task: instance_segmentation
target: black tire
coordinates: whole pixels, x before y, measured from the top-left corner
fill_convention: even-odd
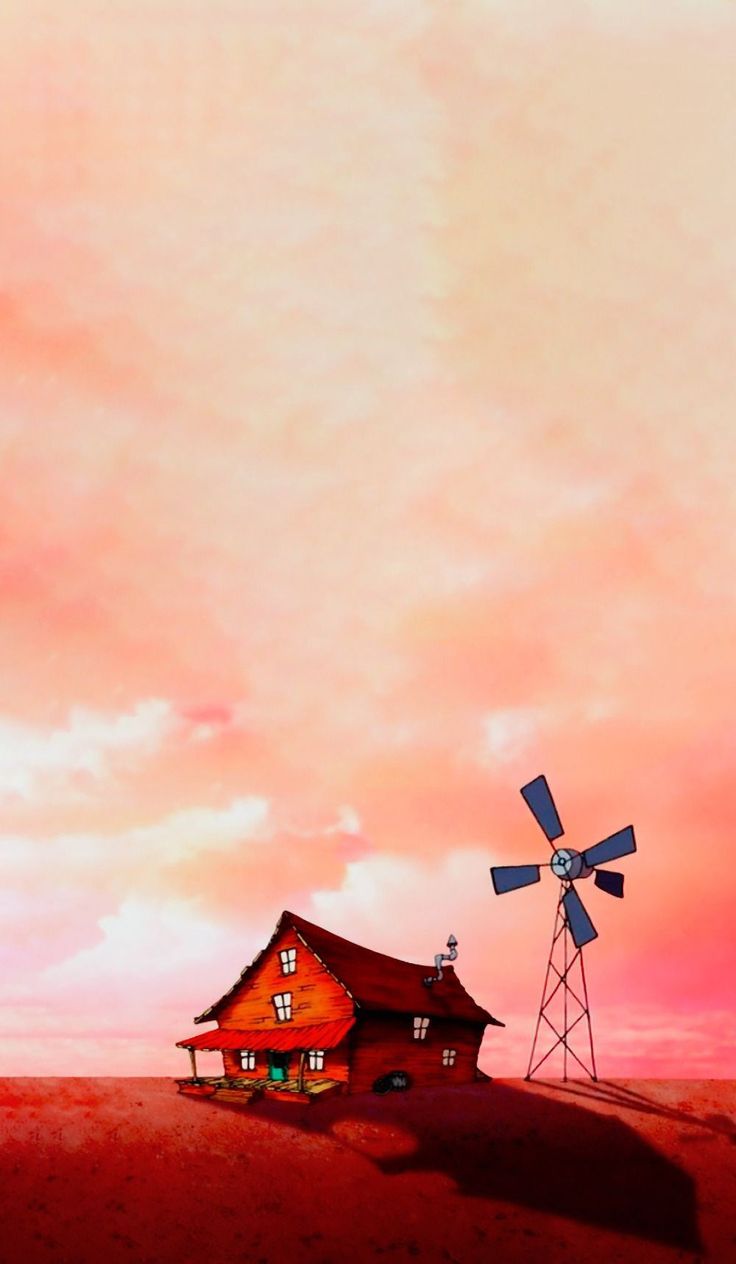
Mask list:
[[[392,1091],[399,1092],[408,1090],[411,1086],[411,1079],[407,1072],[400,1070],[395,1070],[380,1077],[373,1083],[373,1091],[378,1094],[383,1095]]]

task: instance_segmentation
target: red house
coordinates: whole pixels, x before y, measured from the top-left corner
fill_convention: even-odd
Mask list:
[[[192,1078],[177,1081],[181,1092],[248,1100],[265,1092],[277,1094],[281,1100],[306,1100],[328,1092],[386,1091],[389,1087],[452,1085],[477,1079],[477,1054],[487,1025],[504,1026],[470,997],[449,964],[438,968],[408,963],[357,945],[288,912],[282,914],[270,941],[227,993],[194,1020],[196,1024],[215,1020],[218,1026],[177,1042],[179,1047],[190,1050]],[[196,1051],[221,1051],[225,1070],[222,1077],[197,1077]]]

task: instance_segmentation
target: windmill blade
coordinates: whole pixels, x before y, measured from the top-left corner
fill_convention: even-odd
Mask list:
[[[514,866],[497,866],[490,869],[494,889],[497,894],[501,894],[533,884],[540,880],[540,865],[516,865]]]
[[[596,870],[594,877],[595,885],[605,892],[618,898],[623,898],[624,892],[624,875],[618,872],[605,870]]]
[[[550,842],[564,834],[564,832],[552,795],[545,777],[541,775],[521,788],[521,794]]]
[[[584,862],[590,866],[606,863],[636,851],[636,843],[632,826],[628,826],[598,843],[593,845],[582,853]]]
[[[570,887],[563,896],[563,902],[568,923],[573,940],[578,949],[582,948],[585,944],[597,937],[597,933],[587,912],[577,892],[574,887]]]

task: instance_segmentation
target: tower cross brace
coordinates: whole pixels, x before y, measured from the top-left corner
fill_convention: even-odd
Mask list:
[[[563,1058],[563,1081],[568,1079],[568,1054],[593,1081],[597,1080],[591,1021],[582,949],[575,946],[563,904],[564,895],[573,883],[564,880],[561,885],[550,952],[527,1072],[525,1079],[530,1080],[558,1047],[562,1046]],[[584,1018],[586,1022],[589,1048],[590,1066],[586,1064],[571,1046],[570,1035]],[[549,1030],[554,1039],[542,1056],[535,1062],[543,1022]],[[557,1016],[551,1008],[557,997],[561,1015]],[[574,1018],[571,1012],[576,1006],[578,1011]]]

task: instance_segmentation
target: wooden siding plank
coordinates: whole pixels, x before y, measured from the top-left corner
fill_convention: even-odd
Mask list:
[[[276,1018],[272,997],[278,993],[292,992],[292,1022],[298,1013],[299,1021],[323,1022],[352,1015],[354,1011],[354,1004],[345,990],[334,978],[291,927],[287,926],[268,950],[263,953],[252,974],[235,988],[233,995],[219,1013],[218,1022],[221,1027],[238,1028],[275,1024]],[[297,948],[296,971],[291,974],[283,974],[278,952],[289,947]]]
[[[413,1016],[369,1014],[359,1017],[353,1032],[349,1073],[349,1089],[350,1093],[371,1091],[374,1083],[380,1076],[399,1070],[407,1072],[414,1087],[424,1087],[458,1084],[474,1081],[476,1077],[477,1059],[483,1033],[481,1025],[466,1023],[460,1020],[431,1019],[425,1040],[416,1040],[413,1036]],[[453,1066],[443,1066],[442,1053],[445,1048],[456,1049],[456,1060]]]

